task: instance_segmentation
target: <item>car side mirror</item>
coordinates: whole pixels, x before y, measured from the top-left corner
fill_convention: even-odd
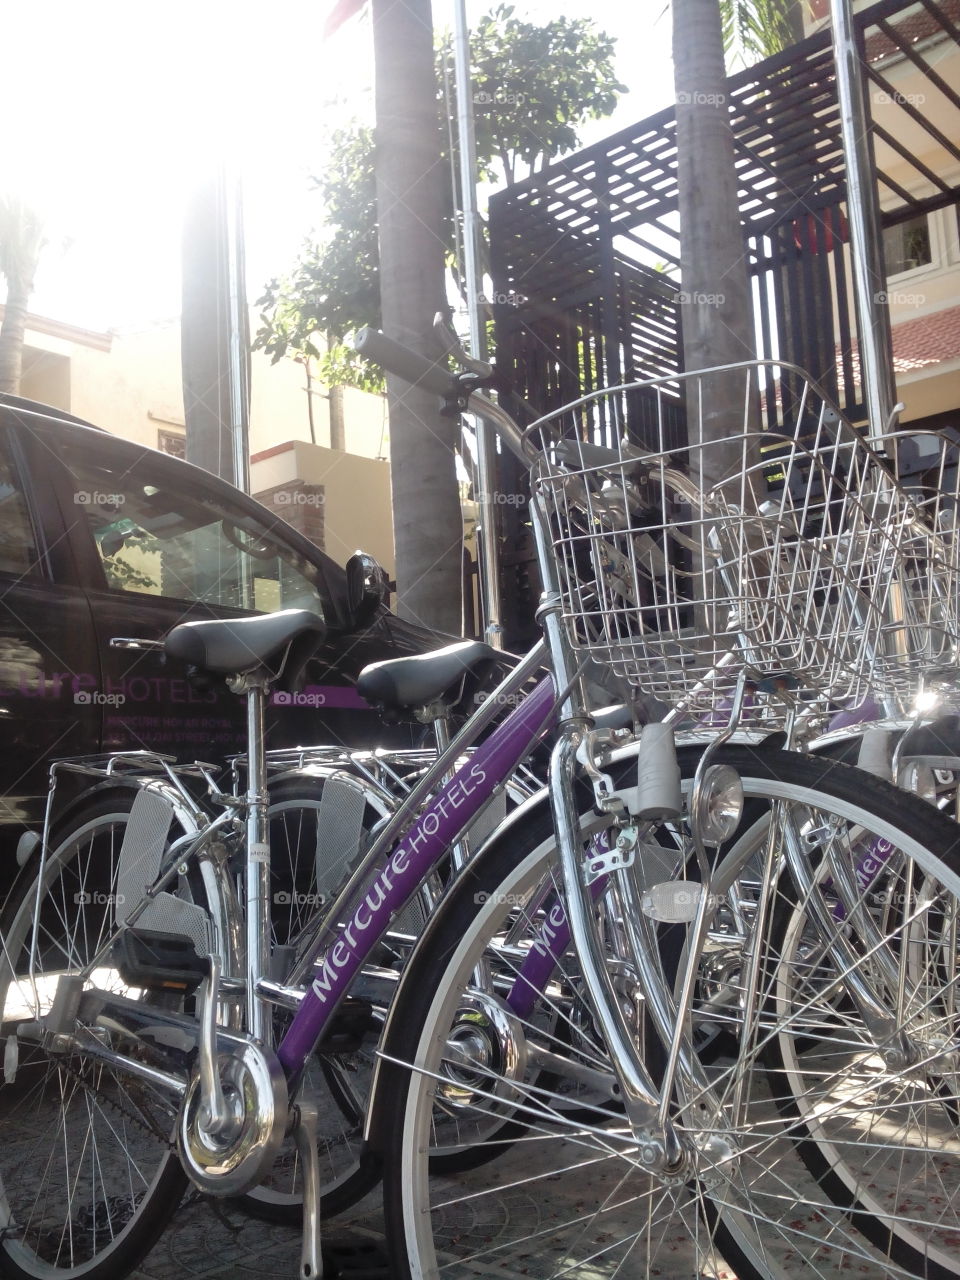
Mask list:
[[[351,556],[346,565],[347,604],[351,623],[354,628],[361,629],[370,623],[389,596],[389,580],[386,572],[373,556],[358,550]]]

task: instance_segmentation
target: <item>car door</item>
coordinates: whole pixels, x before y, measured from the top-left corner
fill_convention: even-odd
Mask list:
[[[73,537],[87,546],[89,594],[100,653],[100,683],[88,692],[103,712],[103,750],[151,749],[185,757],[219,760],[244,747],[244,704],[219,681],[196,682],[158,653],[118,649],[112,642],[119,638],[159,639],[180,622],[291,607],[307,608],[326,618],[332,613],[322,574],[289,540],[287,526],[204,472],[166,456],[90,430],[63,436],[59,452],[68,482],[60,500]],[[334,683],[311,683],[305,693],[271,707],[267,733],[270,745],[359,740],[342,729],[361,716],[373,734],[375,716],[342,676],[327,676]]]
[[[47,478],[53,459],[44,444],[38,415],[0,408],[0,824],[34,824],[42,819],[47,787],[47,764],[51,758],[93,753],[99,749],[99,711],[79,695],[98,676],[99,666],[90,608],[57,504]]]

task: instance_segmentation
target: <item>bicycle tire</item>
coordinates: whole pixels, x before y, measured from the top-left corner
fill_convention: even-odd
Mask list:
[[[134,1268],[157,1240],[179,1203],[188,1182],[172,1144],[179,1100],[112,1066],[86,1058],[77,1049],[67,1054],[50,1052],[42,1045],[21,1041],[16,1082],[0,1085],[0,1121],[5,1139],[0,1146],[0,1196],[4,1218],[0,1235],[0,1274],[22,1280],[68,1275],[93,1280],[109,1280]],[[51,839],[41,896],[37,995],[27,997],[29,1003],[46,996],[42,977],[91,958],[113,922],[116,858],[134,792],[120,792],[98,798]],[[13,979],[23,973],[32,930],[40,863],[38,854],[18,878],[0,919],[4,944],[0,964],[5,1028],[35,1014],[35,1008],[19,1008],[24,986]],[[97,986],[120,983],[115,971],[97,970]],[[140,998],[170,1002],[168,997],[140,992]]]
[[[854,949],[856,964],[897,1008],[897,990],[879,968],[875,943],[862,938],[859,911],[869,912],[881,926],[893,960],[904,954],[903,1008],[884,1046],[851,999],[825,998],[819,992],[845,976],[821,929],[811,930],[809,893],[802,896],[793,880],[786,876],[771,924],[768,1016],[788,1026],[771,1039],[763,1055],[770,1091],[787,1123],[801,1162],[832,1202],[843,1208],[858,1231],[902,1273],[928,1280],[956,1280],[960,1273],[960,1147],[955,1139],[960,1123],[960,1094],[955,1066],[947,1070],[947,1045],[958,1036],[956,956],[958,905],[953,892],[938,880],[936,868],[917,868],[889,856],[878,876],[837,926]],[[885,1052],[899,1053],[899,1042],[908,1044],[907,1059],[900,1068],[881,1062]],[[799,1008],[794,1022],[802,1022],[803,1036],[791,1031],[789,1010]],[[830,899],[829,879],[812,890]],[[903,908],[909,894],[916,904],[905,916]]]
[[[787,1217],[782,1193],[777,1204],[762,1179],[773,1176],[748,1144],[737,1158],[751,1179],[735,1178],[721,1159],[677,1186],[659,1186],[630,1198],[632,1219],[645,1221],[644,1238],[615,1220],[615,1204],[602,1208],[605,1192],[644,1179],[624,1153],[621,1109],[600,1103],[595,1109],[596,1123],[564,1136],[551,1130],[560,1117],[530,1091],[526,1080],[473,1066],[473,1086],[459,1063],[444,1057],[468,976],[502,927],[516,917],[531,888],[553,872],[550,819],[543,813],[531,817],[529,829],[493,846],[465,872],[417,947],[397,1000],[384,1053],[383,1096],[396,1101],[391,1124],[381,1121],[375,1133],[385,1155],[384,1200],[395,1275],[405,1279],[468,1274],[467,1265],[519,1265],[517,1253],[538,1246],[538,1275],[565,1274],[590,1258],[591,1276],[646,1274],[645,1267],[709,1266],[718,1253],[744,1278],[785,1274],[795,1266],[798,1247],[806,1260],[820,1250],[833,1259],[879,1269],[880,1259],[872,1244],[851,1227],[844,1211],[812,1184],[812,1203],[798,1229]],[[717,757],[740,771],[747,795],[762,803],[781,798],[796,811],[812,806],[860,829],[864,821],[895,838],[928,868],[951,876],[960,891],[956,827],[917,799],[840,765],[776,751],[727,747]],[[451,1108],[449,1079],[459,1086],[460,1125],[470,1105],[489,1128],[491,1094],[528,1113],[532,1137],[516,1144],[509,1156],[486,1167],[459,1188],[434,1181],[434,1201],[427,1170],[432,1131]],[[767,1073],[722,1061],[709,1066],[715,1089],[750,1088]],[[589,1187],[583,1169],[612,1161],[627,1170],[622,1180],[598,1179],[600,1207],[591,1217],[582,1207]],[[756,850],[734,838],[720,856],[731,884]],[[542,1158],[550,1142],[560,1151],[587,1147],[586,1156],[562,1168]],[[789,1139],[789,1123],[784,1121],[778,1158],[804,1173]],[[605,821],[586,810],[580,818],[585,838]],[[615,768],[629,784],[633,760]],[[688,778],[698,752],[682,754]],[[562,1182],[571,1183],[570,1201],[556,1195]],[[798,1193],[792,1190],[787,1207],[796,1219]],[[589,1016],[575,1026],[583,1037]],[[576,974],[564,974],[574,993]],[[751,1106],[770,1105],[749,1095]],[[545,1252],[558,1259],[554,1273]]]

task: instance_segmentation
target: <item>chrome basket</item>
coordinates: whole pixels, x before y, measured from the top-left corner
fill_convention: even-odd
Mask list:
[[[853,706],[874,693],[910,694],[925,669],[955,661],[958,645],[956,498],[917,494],[898,483],[894,460],[872,449],[802,372],[784,365],[750,363],[592,393],[535,423],[526,434],[543,453],[531,480],[544,503],[557,562],[565,624],[572,644],[661,702],[715,710],[723,705],[738,671],[746,665],[757,673],[758,688],[798,686],[805,696]]]

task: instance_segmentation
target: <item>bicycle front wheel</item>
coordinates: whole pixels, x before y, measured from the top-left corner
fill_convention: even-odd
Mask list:
[[[779,877],[755,883],[770,832],[784,840],[784,811],[812,857],[812,833],[827,830],[854,855],[865,840],[883,840],[952,895],[960,891],[956,828],[927,806],[855,771],[790,754],[729,748],[717,758],[739,770],[749,800],[749,821],[717,858],[713,928],[695,963],[698,976],[690,1046],[699,1044],[703,1027],[726,1021],[727,1042],[711,1040],[704,1064],[710,1087],[701,1095],[679,1086],[671,1114],[689,1158],[681,1176],[664,1177],[643,1169],[637,1141],[618,1102],[616,1083],[570,947],[557,956],[551,976],[518,1014],[509,988],[529,952],[549,937],[553,907],[562,898],[547,819],[500,843],[468,868],[414,955],[391,1025],[385,1092],[397,1101],[399,1119],[386,1133],[385,1205],[396,1275],[418,1279],[488,1274],[492,1268],[541,1276],[643,1277],[659,1273],[691,1278],[720,1273],[726,1259],[741,1279],[790,1274],[802,1261],[812,1275],[830,1277],[852,1268],[873,1276],[891,1274],[880,1248],[851,1224],[846,1206],[821,1187],[795,1152],[792,1118],[782,1113],[765,1064],[771,1038],[792,1035],[789,1014],[772,1026],[771,977],[782,958],[765,930],[759,942],[759,981],[749,993],[744,979],[752,939],[749,924],[763,896],[780,894]],[[523,1132],[493,1161],[455,1179],[429,1177],[430,1150],[457,1138],[482,1144],[500,1119],[522,1120]],[[657,863],[654,880],[670,881],[682,874],[690,848],[678,822],[642,858]],[[610,967],[640,1036],[647,1024],[635,972],[611,952]],[[610,821],[586,810],[580,820],[585,850],[596,847]],[[600,894],[596,908],[607,938],[619,930],[616,909]],[[734,995],[722,1004],[713,999],[720,971]],[[482,991],[474,984],[485,970],[493,979]],[[792,1028],[810,1034],[802,1018]],[[625,784],[636,766],[624,766]]]
[[[802,890],[785,877],[772,922],[765,981],[769,1036],[763,1053],[768,1089],[784,1119],[804,1167],[832,1202],[847,1209],[850,1221],[899,1272],[929,1280],[958,1280],[960,1269],[960,1007],[957,988],[960,922],[954,877],[932,862],[905,859],[900,850],[860,841],[861,850],[879,864],[869,883],[857,883],[855,894],[842,896],[826,869]],[[850,989],[856,977],[881,996],[886,1022],[862,1007]],[[824,929],[823,915],[836,923]]]

